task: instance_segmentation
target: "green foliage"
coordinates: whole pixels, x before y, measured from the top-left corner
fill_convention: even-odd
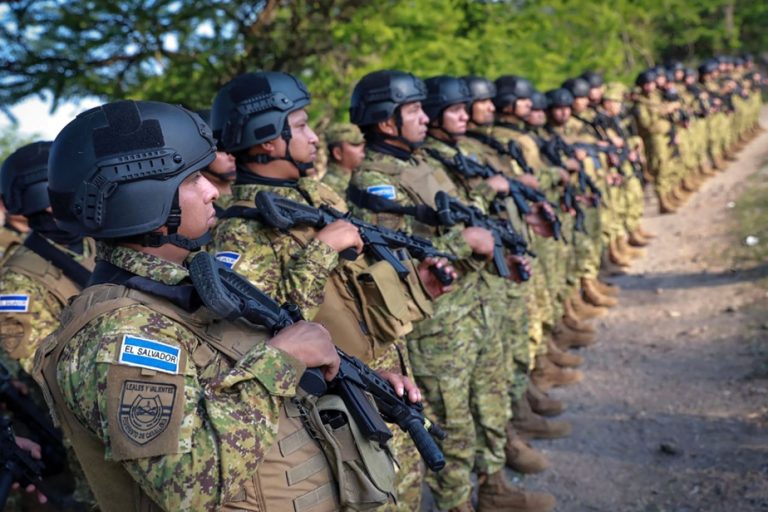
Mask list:
[[[271,69],[295,72],[307,82],[316,99],[311,109],[314,119],[323,121],[344,117],[353,83],[366,73],[379,68],[400,68],[423,76],[472,73],[492,77],[511,72],[529,77],[543,90],[556,86],[566,78],[590,68],[602,71],[611,79],[629,80],[643,67],[670,56],[690,60],[723,51],[760,50],[768,40],[763,28],[768,22],[768,4],[749,0],[381,0],[372,3],[359,0],[94,0],[11,0],[0,5],[0,109],[41,91],[51,91],[56,101],[87,95],[114,98],[154,99],[201,108],[209,105],[216,90],[231,77],[248,70]]]
[[[17,149],[25,145],[39,140],[39,136],[35,135],[26,135],[22,136],[12,127],[8,127],[0,130],[0,164]]]

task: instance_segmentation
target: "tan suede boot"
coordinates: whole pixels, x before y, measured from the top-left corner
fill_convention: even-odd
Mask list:
[[[629,233],[628,241],[631,246],[636,247],[644,247],[650,244],[650,240],[645,238],[636,230]]]
[[[595,328],[590,324],[575,317],[566,310],[564,314],[562,319],[562,323],[571,329],[578,332],[583,332],[592,334],[596,332]]]
[[[631,266],[631,260],[621,253],[621,252],[618,248],[617,242],[617,238],[612,238],[609,243],[608,250],[609,258],[612,263],[619,266],[623,267],[627,267]]]
[[[621,254],[627,257],[631,260],[636,259],[641,257],[645,254],[643,249],[632,247],[624,237],[617,237],[616,243],[619,250]]]
[[[562,387],[575,384],[583,380],[583,372],[576,370],[562,368],[555,364],[547,356],[541,355],[537,355],[536,360],[535,367],[530,376],[532,382],[544,392],[556,387]]]
[[[570,422],[549,420],[533,412],[528,401],[524,399],[512,403],[513,417],[512,424],[518,434],[525,439],[554,439],[570,436],[572,429]]]
[[[572,304],[576,313],[581,318],[589,319],[599,317],[607,314],[607,308],[599,307],[589,304],[583,300],[580,293],[576,293],[572,300]]]
[[[542,472],[550,466],[549,460],[519,436],[512,425],[508,423],[506,428],[507,436],[507,442],[505,446],[506,466],[513,470],[523,474],[534,474]]]
[[[581,282],[584,292],[585,300],[592,305],[603,307],[615,307],[618,303],[617,299],[603,295],[598,291],[592,279],[583,278]]]
[[[565,325],[558,327],[553,333],[553,340],[555,344],[563,350],[567,350],[571,348],[578,348],[592,346],[596,341],[595,334],[574,331]]]
[[[581,356],[564,351],[557,346],[551,339],[547,339],[547,352],[546,356],[551,362],[560,367],[565,368],[575,368],[581,366],[585,360]]]
[[[620,287],[603,281],[597,278],[594,282],[599,292],[604,295],[612,297],[618,297],[620,291]]]
[[[565,404],[561,401],[553,398],[543,391],[538,388],[534,383],[530,382],[527,388],[525,397],[532,411],[537,414],[546,417],[552,417],[560,415],[566,408]]]
[[[478,479],[478,512],[498,512],[502,511],[513,512],[551,512],[556,507],[556,500],[551,494],[528,491],[520,487],[509,484],[501,470],[493,474],[479,474]]]
[[[666,193],[659,196],[659,212],[662,214],[671,214],[676,212],[680,205],[675,205],[671,199],[670,194]]]
[[[657,235],[653,233],[647,231],[641,226],[643,225],[638,225],[636,229],[637,232],[646,239],[651,239],[656,238]]]

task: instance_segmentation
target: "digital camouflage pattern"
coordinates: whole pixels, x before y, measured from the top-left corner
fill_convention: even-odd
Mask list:
[[[114,378],[174,385],[182,396],[180,410],[171,413],[179,423],[168,427],[178,433],[178,441],[164,448],[157,455],[132,458],[128,455],[121,463],[149,497],[165,510],[211,510],[234,498],[254,474],[259,463],[275,439],[281,398],[294,395],[299,376],[305,370],[296,360],[264,344],[257,344],[237,363],[215,351],[206,366],[199,366],[191,356],[201,343],[200,339],[181,325],[143,305],[132,305],[98,317],[89,323],[67,342],[58,364],[58,380],[67,406],[82,424],[105,444],[105,460],[112,460],[116,418],[109,415],[111,397],[107,392]],[[181,374],[173,375],[119,364],[117,359],[122,339],[127,335],[154,340],[180,349]],[[108,261],[130,272],[170,285],[186,282],[187,273],[184,267],[120,246],[110,251]]]
[[[330,188],[341,197],[345,197],[347,188],[351,177],[351,172],[334,162],[329,160],[326,172],[320,181]]]

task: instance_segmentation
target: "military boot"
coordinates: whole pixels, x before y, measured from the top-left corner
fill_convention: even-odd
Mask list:
[[[555,344],[563,350],[591,346],[596,342],[595,334],[575,331],[564,325],[557,327],[553,332],[553,340]]]
[[[682,188],[687,192],[692,193],[698,191],[701,185],[701,183],[697,181],[695,176],[692,173],[682,179]]]
[[[540,416],[551,417],[560,415],[565,409],[565,405],[562,401],[552,398],[545,392],[541,390],[533,383],[529,382],[525,397],[532,411]]]
[[[644,247],[650,244],[650,240],[645,238],[636,230],[629,233],[628,241],[631,246],[636,247]]]
[[[507,436],[507,442],[505,446],[506,466],[519,473],[526,474],[534,474],[542,472],[550,466],[548,459],[542,454],[535,449],[518,435],[511,423],[508,423],[506,428]]]
[[[581,282],[585,298],[587,302],[596,306],[605,307],[614,307],[618,304],[618,300],[612,297],[605,296],[598,291],[594,283],[593,279],[582,278]]]
[[[608,249],[609,258],[612,263],[621,267],[627,267],[631,266],[631,260],[620,252],[618,248],[617,241],[617,237],[615,237],[610,240],[609,244]]]
[[[670,198],[669,192],[664,194],[660,194],[658,199],[659,207],[659,212],[662,214],[671,214],[676,212],[679,206],[675,205]]]
[[[547,339],[547,352],[546,356],[556,365],[565,368],[575,368],[582,365],[584,361],[583,357],[562,350],[551,339]]]
[[[594,280],[594,282],[599,292],[604,295],[612,297],[618,297],[620,292],[620,288],[616,285],[611,284],[603,281],[598,278]]]
[[[572,429],[570,422],[549,420],[533,412],[529,403],[526,399],[517,400],[512,403],[513,416],[512,425],[520,436],[525,439],[555,439],[570,436]]]
[[[646,239],[652,239],[656,238],[657,235],[653,233],[646,231],[639,223],[636,229],[636,230],[640,235]]]
[[[632,247],[622,235],[621,237],[617,237],[616,241],[617,247],[621,254],[627,256],[631,260],[639,258],[644,255],[644,251],[639,248]]]
[[[479,474],[478,479],[478,512],[497,512],[501,511],[514,512],[550,512],[555,509],[556,501],[551,494],[528,491],[520,487],[510,484],[506,479],[502,470],[492,474]]]
[[[530,376],[532,382],[544,392],[556,387],[562,387],[575,384],[583,380],[583,374],[580,370],[567,369],[560,367],[550,360],[547,355],[538,355],[536,358],[535,367]]]
[[[590,319],[602,316],[607,314],[607,309],[589,304],[582,299],[580,291],[573,295],[572,303],[574,310],[580,318]]]
[[[471,500],[467,500],[466,502],[456,507],[453,507],[447,510],[450,512],[475,512],[475,510],[471,502]]]
[[[585,321],[580,320],[578,317],[573,316],[570,311],[566,310],[562,318],[562,323],[571,329],[578,332],[583,332],[592,334],[596,332],[595,328],[590,324]]]

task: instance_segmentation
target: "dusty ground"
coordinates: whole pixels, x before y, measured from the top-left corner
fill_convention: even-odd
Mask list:
[[[642,259],[637,261],[628,275],[611,279],[622,287],[620,304],[599,322],[599,344],[585,352],[585,380],[581,384],[553,392],[570,407],[562,417],[574,424],[572,438],[534,444],[552,460],[553,468],[545,473],[524,479],[526,487],[544,489],[558,497],[558,511],[768,511],[768,293],[756,281],[768,276],[768,261],[734,264],[733,252],[740,242],[734,231],[735,210],[726,204],[736,201],[750,184],[768,181],[768,133],[764,133],[743,150],[726,171],[713,178],[675,215],[658,216],[649,205],[644,227],[659,235]],[[763,125],[768,127],[768,108],[763,111]]]

